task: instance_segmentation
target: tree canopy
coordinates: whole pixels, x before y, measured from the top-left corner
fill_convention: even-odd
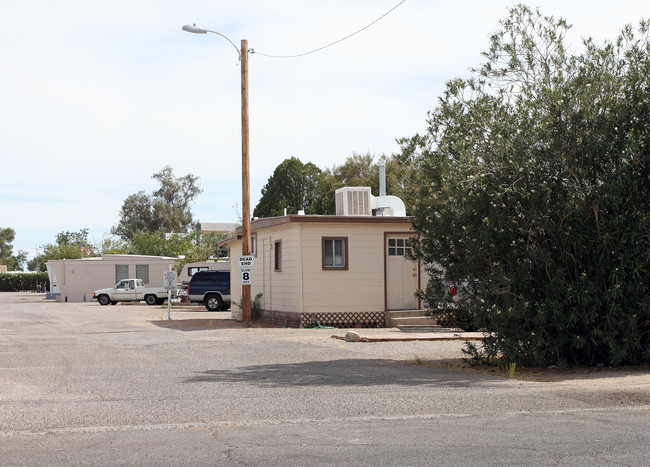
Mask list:
[[[269,217],[283,215],[285,207],[289,213],[296,213],[302,209],[308,214],[324,214],[328,209],[324,195],[328,190],[328,180],[324,172],[312,163],[303,164],[299,159],[293,157],[284,160],[276,169],[262,190],[262,196],[252,215],[258,217]]]
[[[291,215],[303,209],[306,214],[318,214],[333,215],[335,211],[335,190],[345,186],[358,186],[371,187],[374,194],[379,195],[379,173],[378,166],[371,154],[362,155],[352,154],[342,165],[322,170],[312,163],[303,163],[295,157],[284,160],[276,169],[262,190],[262,196],[253,213],[254,217],[267,217],[283,215],[284,209]],[[403,174],[407,169],[399,165],[393,157],[381,156],[386,164],[387,193],[402,196],[404,189],[402,182]]]
[[[191,234],[176,234],[165,236],[150,232],[137,232],[130,240],[117,240],[109,238],[104,240],[101,248],[102,254],[122,254],[164,256],[178,258],[178,270],[182,269],[185,264],[193,262],[201,262],[229,255],[227,250],[217,244],[229,234],[213,232],[202,233],[198,227]]]
[[[650,259],[650,45],[647,22],[642,21],[637,31],[627,26],[616,41],[598,45],[586,39],[582,53],[570,53],[563,40],[570,26],[564,20],[551,18],[522,5],[513,7],[498,32],[492,35],[484,63],[467,79],[450,80],[436,108],[428,114],[428,133],[401,140],[400,164],[411,167],[411,191],[406,201],[419,237],[414,244],[414,255],[428,264],[433,279],[430,290],[440,298],[444,284],[455,283],[461,289],[455,304],[442,310],[449,313],[469,312],[476,327],[492,332],[482,348],[468,346],[473,357],[540,365],[603,364],[634,364],[650,361],[650,281],[647,273]]]
[[[77,259],[82,257],[82,246],[86,247],[91,255],[84,254],[84,256],[96,256],[95,247],[88,242],[88,235],[89,229],[83,228],[78,231],[69,231],[61,232],[56,235],[55,242],[41,246],[43,252],[26,263],[30,271],[46,271],[46,262],[50,260],[63,259]]]
[[[8,270],[22,270],[22,269],[27,257],[27,251],[20,251],[16,254],[13,253],[13,247],[12,243],[15,239],[15,230],[8,227],[6,228],[0,228],[0,265],[6,265]]]
[[[198,184],[199,177],[190,174],[176,178],[171,167],[167,166],[151,177],[159,182],[160,187],[150,195],[140,191],[126,198],[120,211],[120,219],[118,224],[112,228],[111,232],[123,239],[130,239],[139,232],[186,233],[193,223],[193,215],[190,208],[191,203],[203,191]]]

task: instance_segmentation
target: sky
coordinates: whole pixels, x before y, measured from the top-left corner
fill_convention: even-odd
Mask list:
[[[89,228],[89,243],[100,244],[119,221],[119,212],[125,197],[142,190],[150,194],[158,186],[151,176],[169,164],[177,176],[196,175],[203,190],[192,206],[195,219],[202,222],[237,222],[242,203],[241,172],[241,81],[237,50],[224,38],[216,34],[198,35],[181,31],[184,24],[193,24],[226,35],[238,48],[243,38],[256,53],[249,55],[251,212],[259,201],[262,189],[277,166],[286,158],[295,157],[324,169],[343,164],[353,154],[391,155],[400,152],[396,139],[425,132],[427,112],[435,108],[448,80],[470,76],[470,68],[480,65],[490,37],[515,2],[493,0],[403,0],[58,0],[0,0],[0,226],[15,229],[14,252],[24,250],[32,257],[42,245],[54,242],[57,233]],[[641,18],[650,18],[648,1],[540,0],[526,3],[547,15],[565,18],[573,26],[567,42],[579,50],[583,38],[592,37],[598,42],[615,39],[625,24],[637,25]],[[296,58],[271,58],[261,55],[297,55],[320,48],[362,29],[359,33],[322,51]],[[399,4],[397,8],[371,26],[364,28]]]

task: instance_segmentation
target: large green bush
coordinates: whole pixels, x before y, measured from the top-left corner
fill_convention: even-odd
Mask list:
[[[642,21],[637,31],[627,26],[616,41],[599,46],[587,39],[581,53],[570,54],[563,44],[568,25],[562,20],[544,17],[522,5],[512,8],[500,31],[492,36],[485,63],[467,80],[458,79],[450,82],[436,109],[429,114],[429,133],[402,141],[402,163],[414,166],[414,190],[407,202],[419,239],[414,246],[415,255],[429,265],[434,285],[455,282],[461,289],[455,310],[470,310],[475,325],[493,333],[483,347],[469,347],[474,356],[536,365],[605,364],[636,364],[650,361],[650,278],[647,272],[650,258],[650,51],[647,22]]]
[[[49,284],[48,273],[0,273],[0,292],[27,291],[39,291],[46,292],[49,288]]]

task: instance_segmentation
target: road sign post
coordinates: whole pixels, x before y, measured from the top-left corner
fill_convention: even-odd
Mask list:
[[[168,296],[167,300],[168,306],[168,320],[171,320],[171,316],[170,312],[171,308],[171,290],[176,289],[178,280],[177,273],[176,271],[172,271],[170,265],[170,271],[163,271],[163,286],[168,292]]]

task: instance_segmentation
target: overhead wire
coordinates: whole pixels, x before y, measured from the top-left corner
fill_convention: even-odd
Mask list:
[[[301,57],[318,52],[342,42],[360,33],[369,28],[391,13],[407,0],[401,0],[401,1],[385,13],[375,20],[364,27],[344,37],[326,45],[310,51],[298,54],[290,55],[275,55],[258,52],[253,49],[248,50],[251,54],[255,54],[270,58],[280,58],[284,59]]]

